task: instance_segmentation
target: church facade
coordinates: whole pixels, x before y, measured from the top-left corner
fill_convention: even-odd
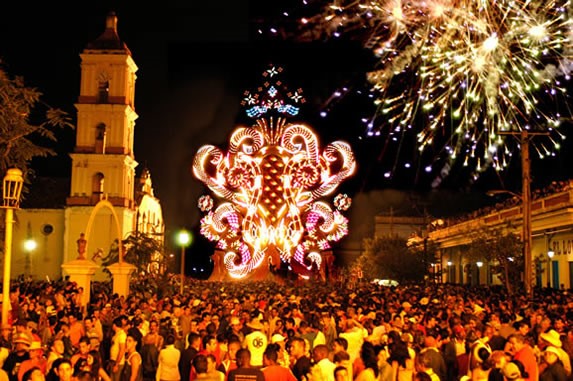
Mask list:
[[[104,32],[96,39],[88,44],[81,54],[81,82],[78,100],[75,106],[77,111],[76,142],[72,153],[69,192],[63,207],[31,209],[24,207],[15,211],[12,256],[12,278],[22,274],[40,278],[56,279],[65,275],[61,265],[77,258],[80,251],[85,252],[85,258],[100,264],[113,246],[135,232],[145,233],[163,242],[165,224],[160,201],[155,197],[149,171],[144,168],[136,175],[137,162],[134,153],[134,138],[137,115],[134,100],[137,67],[127,46],[119,37],[117,27],[117,17],[111,12],[107,17]],[[95,275],[95,280],[103,280],[106,276],[100,268]]]

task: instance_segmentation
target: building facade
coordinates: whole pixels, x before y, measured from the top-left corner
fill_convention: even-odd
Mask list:
[[[134,105],[136,74],[138,69],[126,44],[119,38],[117,26],[118,20],[114,12],[107,15],[104,33],[88,44],[81,54],[81,82],[78,101],[75,105],[77,112],[76,139],[74,150],[71,154],[71,168],[69,190],[64,206],[59,208],[21,209],[16,211],[13,237],[12,272],[13,276],[20,274],[32,275],[37,278],[58,278],[63,275],[61,265],[77,258],[81,234],[85,239],[86,258],[99,263],[108,254],[111,247],[136,231],[149,234],[163,242],[164,226],[163,215],[160,202],[154,195],[150,172],[145,168],[136,176],[137,163],[134,153],[135,122],[138,117]],[[95,279],[103,279],[106,275],[100,270],[95,274]],[[25,247],[24,242],[33,240],[37,244]]]
[[[566,182],[555,183],[549,189],[533,193],[531,204],[532,248],[532,256],[535,267],[535,280],[536,286],[571,289],[573,285],[573,179]],[[505,233],[513,233],[521,236],[523,223],[521,199],[517,196],[505,203],[477,212],[469,218],[455,221],[440,220],[440,224],[434,224],[427,237],[439,246],[439,253],[436,261],[442,268],[440,281],[463,284],[500,284],[499,279],[491,272],[490,263],[484,260],[473,263],[465,255],[472,240],[472,232],[491,229],[499,229]]]

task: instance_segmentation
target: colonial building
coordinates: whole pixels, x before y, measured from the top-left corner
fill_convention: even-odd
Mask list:
[[[38,208],[27,208],[24,202],[22,208],[16,211],[13,237],[12,274],[32,274],[37,278],[58,278],[62,276],[62,264],[77,258],[79,246],[86,251],[86,258],[100,263],[112,246],[136,231],[150,234],[163,241],[164,227],[162,209],[159,201],[154,195],[150,173],[145,168],[136,176],[137,162],[134,155],[135,122],[138,116],[135,110],[134,99],[137,67],[128,48],[118,35],[116,14],[111,13],[107,16],[104,33],[88,44],[81,54],[81,82],[78,101],[75,105],[77,112],[76,141],[71,157],[71,170],[67,196],[63,205],[42,206]],[[49,189],[38,189],[32,183],[32,192],[49,192]],[[104,275],[101,270],[95,273],[95,278],[103,279]],[[24,246],[25,241],[37,244]],[[78,241],[83,233],[85,241]]]
[[[573,288],[573,180],[555,183],[547,189],[534,192],[531,205],[532,245],[532,257],[536,266],[536,286],[563,287],[567,289]],[[521,234],[523,221],[521,199],[516,195],[504,204],[477,212],[468,218],[452,221],[445,220],[433,225],[433,231],[430,231],[428,237],[439,246],[439,257],[435,260],[443,268],[441,281],[466,284],[499,284],[499,279],[491,273],[489,264],[485,260],[472,262],[465,256],[472,239],[471,232],[483,229],[500,229],[506,233]]]

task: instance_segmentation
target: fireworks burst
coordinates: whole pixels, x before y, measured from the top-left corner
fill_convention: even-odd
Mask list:
[[[568,14],[570,2],[553,0],[431,0],[422,1],[394,0],[369,1],[365,0],[333,1],[312,17],[300,19],[311,39],[323,36],[338,37],[345,33],[359,36],[376,57],[377,65],[367,76],[377,111],[367,122],[366,135],[384,137],[400,146],[408,138],[414,138],[420,154],[431,151],[435,157],[446,157],[448,162],[460,161],[474,171],[474,177],[490,166],[500,171],[508,166],[513,150],[512,140],[507,133],[525,130],[547,132],[547,138],[537,140],[534,146],[539,157],[555,156],[565,135],[558,129],[570,113],[563,100],[567,95],[565,83],[569,78],[571,49],[571,20]]]

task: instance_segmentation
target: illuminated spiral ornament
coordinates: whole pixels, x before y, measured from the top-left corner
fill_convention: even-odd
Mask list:
[[[339,194],[335,197],[334,201],[334,205],[337,209],[341,211],[345,211],[349,209],[351,205],[351,198],[346,194]]]
[[[320,177],[319,168],[308,160],[304,160],[299,162],[292,167],[293,173],[293,187],[299,187],[308,188],[317,183]]]
[[[214,206],[214,202],[212,198],[208,195],[204,195],[199,198],[198,202],[198,206],[199,208],[202,212],[206,212],[210,211],[213,207]]]
[[[229,169],[226,178],[228,183],[234,188],[249,188],[253,187],[254,183],[254,176],[252,172],[248,166],[244,164],[237,164]]]

